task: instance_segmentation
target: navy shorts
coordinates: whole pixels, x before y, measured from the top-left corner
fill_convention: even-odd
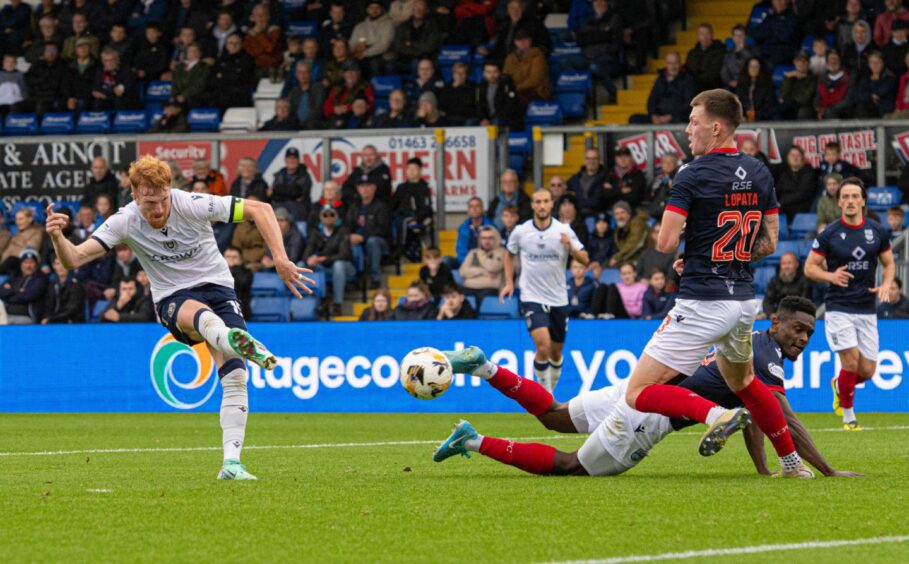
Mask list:
[[[549,328],[550,338],[553,342],[561,343],[565,343],[568,327],[568,306],[551,306],[530,302],[521,302],[521,311],[527,325],[528,331],[532,331],[539,328]]]
[[[227,327],[234,328],[246,329],[246,325],[238,298],[234,289],[214,284],[207,284],[190,289],[180,290],[156,303],[156,310],[163,326],[167,328],[173,337],[179,342],[190,345],[202,342],[191,339],[177,327],[177,313],[186,300],[196,300],[206,305],[217,315],[222,319]]]

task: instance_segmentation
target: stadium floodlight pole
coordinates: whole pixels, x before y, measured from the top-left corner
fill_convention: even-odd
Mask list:
[[[434,239],[437,237],[440,230],[444,230],[446,226],[445,219],[445,173],[446,169],[445,156],[445,130],[441,128],[435,129],[436,152],[435,156],[436,178],[436,202],[437,214],[436,229],[434,229]]]
[[[533,166],[533,181],[534,189],[541,187],[543,182],[543,136],[541,128],[538,126],[534,126],[532,130],[533,150],[533,157],[534,161]]]

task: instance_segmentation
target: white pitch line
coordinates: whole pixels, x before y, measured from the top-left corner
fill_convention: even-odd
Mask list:
[[[49,456],[92,454],[119,454],[222,451],[222,447],[217,446],[209,447],[174,447],[89,449],[72,450],[5,452],[0,452],[0,457]],[[360,442],[282,445],[245,445],[244,450],[286,450],[309,449],[353,448],[399,446],[438,445],[442,439],[416,440],[373,442]],[[573,439],[587,435],[573,434],[560,434],[558,435],[519,437],[512,437],[508,440],[525,441],[534,441],[543,440],[547,441]],[[909,430],[909,426],[886,426],[882,427],[865,427],[864,431],[898,431]],[[812,433],[827,432],[844,432],[837,428],[812,429]],[[701,435],[701,432],[684,431],[670,434],[669,436],[680,435]]]
[[[601,559],[566,561],[555,564],[617,564],[671,560],[677,560],[706,557],[716,557],[784,551],[819,549],[863,545],[909,542],[909,535],[864,538],[848,540],[816,541],[797,543],[759,545],[741,547],[667,553],[647,555],[636,555]]]

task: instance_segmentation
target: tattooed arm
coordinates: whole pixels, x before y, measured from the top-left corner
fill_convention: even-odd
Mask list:
[[[755,262],[774,253],[777,245],[779,234],[779,215],[775,213],[774,214],[764,215],[760,231],[753,245],[751,252],[751,262]]]

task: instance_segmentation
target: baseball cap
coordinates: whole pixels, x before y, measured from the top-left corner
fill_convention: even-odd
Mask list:
[[[320,215],[323,214],[330,213],[336,215],[338,215],[338,211],[329,203],[327,203],[322,206],[320,211]]]
[[[300,154],[298,149],[293,147],[291,147],[285,150],[285,158],[288,157],[294,157],[299,158]]]
[[[357,185],[376,184],[376,181],[373,179],[367,174],[362,174],[359,178],[356,183]]]
[[[83,37],[76,40],[75,45],[77,47],[84,45],[86,45],[91,46],[91,41],[87,38]]]
[[[33,248],[29,247],[21,251],[18,258],[21,260],[25,260],[30,258],[36,261],[39,261],[39,255]]]
[[[622,201],[618,201],[615,205],[614,203],[613,209],[623,209],[629,213],[630,215],[632,211],[632,209],[628,202],[627,202],[623,200]]]

